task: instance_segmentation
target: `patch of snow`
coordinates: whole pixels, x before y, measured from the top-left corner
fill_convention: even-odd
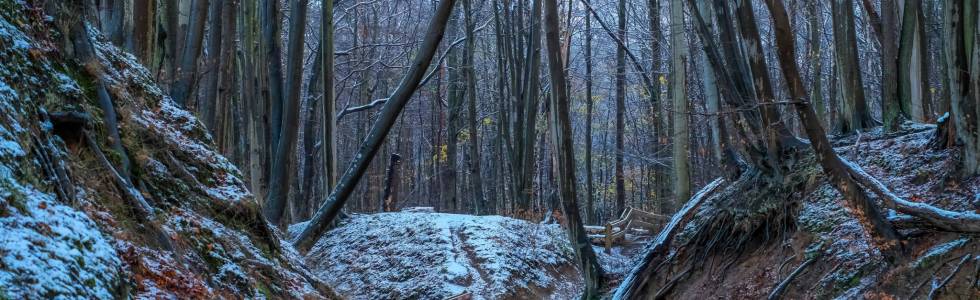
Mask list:
[[[401,212],[353,216],[348,222],[325,234],[306,257],[306,261],[316,274],[332,285],[339,292],[353,299],[425,298],[444,298],[468,293],[474,299],[527,298],[575,298],[581,291],[581,278],[574,259],[574,254],[559,225],[542,225],[499,216],[478,216],[416,212],[408,213]],[[291,227],[291,232],[303,226],[298,224]]]
[[[0,259],[0,284],[6,297],[14,299],[29,298],[66,297],[95,298],[106,299],[111,298],[120,264],[117,254],[95,224],[87,215],[72,208],[58,203],[55,197],[29,186],[22,185],[15,181],[11,170],[0,164],[0,207],[6,216],[0,217]]]

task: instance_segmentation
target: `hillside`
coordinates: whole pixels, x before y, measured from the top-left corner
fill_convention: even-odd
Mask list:
[[[296,298],[333,298],[332,290],[313,276],[295,253],[258,214],[257,204],[243,183],[239,171],[214,150],[213,142],[200,122],[174,104],[156,85],[146,70],[130,55],[102,41],[100,34],[91,29],[100,74],[90,74],[69,57],[66,33],[57,30],[64,17],[48,18],[40,7],[27,7],[23,1],[1,0],[0,5],[0,163],[0,299],[66,298],[89,299],[131,298],[135,299]],[[100,80],[105,85],[117,114],[124,153],[113,152],[97,101]],[[126,181],[110,165],[120,166],[121,156],[128,156],[133,166]],[[140,212],[133,199],[143,199],[150,207],[149,212]]]
[[[980,296],[976,272],[980,266],[980,243],[973,235],[939,231],[902,214],[887,209],[887,216],[904,237],[902,254],[891,263],[874,247],[854,216],[846,211],[843,198],[826,180],[811,157],[803,155],[789,180],[799,188],[781,191],[755,186],[745,176],[708,193],[704,204],[679,234],[671,251],[670,264],[656,275],[649,293],[679,299],[764,299],[783,282],[782,296],[786,298],[849,299],[974,299]],[[976,192],[980,187],[980,177],[960,181],[955,175],[955,149],[935,150],[929,143],[936,134],[934,126],[907,124],[901,132],[889,134],[882,133],[880,129],[860,135],[849,135],[835,140],[837,152],[884,182],[899,196],[954,211],[977,212],[980,208]],[[766,205],[770,199],[778,199],[782,206]]]

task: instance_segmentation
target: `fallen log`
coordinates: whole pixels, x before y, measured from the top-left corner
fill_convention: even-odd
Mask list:
[[[681,209],[677,211],[651,244],[640,263],[635,267],[631,271],[624,279],[615,292],[612,299],[633,299],[636,293],[646,284],[650,277],[643,275],[653,273],[665,260],[669,251],[674,238],[694,216],[697,212],[699,207],[705,202],[714,191],[724,183],[724,179],[718,178],[707,185],[691,198]]]

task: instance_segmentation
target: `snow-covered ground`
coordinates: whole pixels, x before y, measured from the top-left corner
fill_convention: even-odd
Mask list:
[[[574,299],[581,292],[581,278],[565,233],[559,225],[552,224],[544,225],[498,216],[479,216],[418,212],[400,212],[354,216],[339,227],[327,233],[306,257],[307,265],[319,276],[341,293],[353,299],[440,299],[465,294],[475,299]],[[600,259],[605,263],[614,263],[622,267],[624,260],[618,249],[610,255],[600,254]]]

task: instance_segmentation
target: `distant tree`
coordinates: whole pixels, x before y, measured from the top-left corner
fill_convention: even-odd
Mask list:
[[[191,14],[189,20],[188,29],[185,40],[186,44],[180,56],[178,65],[175,71],[176,77],[176,81],[171,91],[171,96],[178,105],[182,106],[189,105],[188,101],[193,98],[193,90],[197,81],[197,75],[198,59],[202,52],[202,47],[209,4],[209,0],[194,0],[194,6],[190,9]]]

